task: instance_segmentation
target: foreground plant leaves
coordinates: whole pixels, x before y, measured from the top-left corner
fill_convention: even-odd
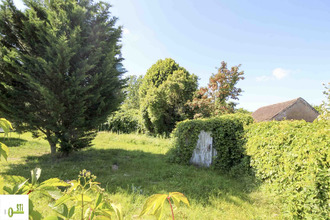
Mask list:
[[[3,118],[0,118],[0,128],[2,128],[5,134],[9,134],[7,133],[11,130],[9,129],[13,129],[11,123],[7,120]],[[4,144],[0,142],[0,161],[2,156],[7,162],[8,155],[9,153],[9,151],[8,147]]]
[[[155,194],[149,197],[144,205],[144,206],[139,216],[141,217],[142,216],[148,213],[152,214],[150,215],[155,215],[158,220],[162,218],[164,203],[167,199],[171,207],[172,214],[173,220],[174,218],[173,209],[171,204],[170,199],[172,199],[174,203],[178,208],[181,202],[185,203],[186,205],[190,206],[189,203],[188,199],[182,193],[178,192],[171,192],[167,195],[168,194]]]

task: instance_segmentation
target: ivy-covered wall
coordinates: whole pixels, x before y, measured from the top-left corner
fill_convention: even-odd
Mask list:
[[[282,205],[283,213],[289,219],[330,219],[330,120],[315,121],[311,123],[303,121],[278,121],[253,123],[251,116],[235,114],[208,119],[188,120],[179,123],[172,134],[174,138],[174,146],[170,156],[171,160],[178,163],[188,164],[197,142],[200,131],[208,131],[212,133],[213,141],[213,146],[219,154],[213,161],[213,167],[218,170],[232,174],[252,173],[251,165],[258,179],[266,183],[266,188],[277,197]]]
[[[245,142],[244,135],[244,126],[245,126],[253,122],[253,118],[249,115],[241,114],[231,114],[213,118],[206,119],[188,120],[178,123],[176,128],[171,135],[174,137],[174,146],[170,154],[170,161],[188,165],[198,140],[198,136],[202,130],[207,132],[211,132],[211,136],[213,137],[213,147],[217,152],[217,156],[214,160],[212,166],[217,170],[228,173],[234,169],[243,172],[248,171],[249,167],[249,159],[244,152],[244,146]]]
[[[247,141],[246,146],[247,152],[251,157],[251,164],[255,169],[256,175],[266,183],[269,190],[277,195],[283,205],[284,213],[287,213],[289,219],[330,219],[330,159],[329,155],[330,151],[330,121],[322,121],[310,123],[303,121],[278,121],[257,123],[250,125],[247,134]]]

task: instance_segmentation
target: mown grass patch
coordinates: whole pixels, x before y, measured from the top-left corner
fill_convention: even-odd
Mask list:
[[[42,173],[40,181],[55,177],[65,180],[75,179],[82,169],[89,170],[98,177],[97,179],[110,195],[114,203],[121,205],[125,219],[137,219],[147,197],[155,193],[165,193],[177,191],[184,193],[191,203],[191,207],[181,207],[174,212],[178,219],[281,219],[278,207],[271,203],[272,199],[260,191],[252,178],[247,177],[236,179],[221,175],[214,171],[202,168],[168,163],[166,154],[172,144],[170,139],[155,138],[142,135],[128,134],[117,134],[100,132],[94,142],[94,146],[72,154],[65,158],[52,159],[49,153],[50,149],[46,141],[42,139],[33,139],[29,133],[21,135],[12,133],[10,138],[6,140],[10,150],[8,162],[0,161],[0,175],[19,175],[29,178],[30,170],[36,167],[42,168]],[[31,195],[36,202],[37,209],[46,215],[52,212],[48,206],[46,199],[42,199],[37,195]],[[165,218],[170,218],[169,207],[165,207],[167,210]],[[140,219],[150,219],[147,215]],[[114,164],[118,166],[118,170],[113,168]]]

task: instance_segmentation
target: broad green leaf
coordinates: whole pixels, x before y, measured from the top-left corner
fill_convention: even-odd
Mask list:
[[[9,194],[14,194],[13,191],[10,187],[6,186],[5,187],[4,185],[3,190]]]
[[[89,219],[92,220],[93,220],[95,216],[95,212],[96,211],[92,212]]]
[[[66,194],[60,198],[56,201],[54,205],[55,207],[60,205],[66,202],[67,201],[74,199],[70,196],[71,195]]]
[[[162,216],[164,203],[165,199],[163,202],[161,202],[157,208],[155,208],[152,214],[153,215],[155,215],[157,219],[158,220],[160,220]]]
[[[118,220],[122,220],[123,218],[122,213],[120,207],[117,206],[113,204],[111,204],[112,209],[113,209]]]
[[[55,207],[50,204],[49,205],[51,208],[52,206],[52,209],[56,211],[57,216],[61,218],[62,219],[67,219],[68,209],[66,205],[67,204],[62,204],[59,206],[57,206]]]
[[[7,133],[11,130],[9,129],[13,129],[11,123],[7,120],[4,118],[0,118],[0,128],[2,128],[6,134]]]
[[[52,178],[50,179],[49,179],[41,183],[39,187],[39,188],[43,189],[41,188],[53,187],[57,187],[61,186],[66,187],[72,186],[70,184],[63,181],[57,178]]]
[[[32,211],[34,207],[33,203],[31,199],[29,199],[29,211]]]
[[[4,180],[9,183],[16,184],[24,182],[24,181],[27,179],[21,176],[10,175],[6,175],[2,177],[4,178]]]
[[[14,194],[13,191],[13,189],[7,186],[5,186],[4,185],[3,190],[9,194]]]
[[[42,217],[41,213],[35,210],[34,211],[34,207],[33,203],[31,199],[29,199],[29,218],[33,220],[41,220],[42,218]]]
[[[38,182],[37,181],[40,177],[41,173],[41,169],[40,168],[36,168],[32,170],[31,171],[31,184],[34,185]]]
[[[23,182],[19,184],[16,184],[13,189],[12,192],[14,194],[15,194],[25,185],[28,180],[28,179]]]
[[[75,213],[75,206],[72,206],[70,209],[68,216],[68,218],[72,218],[72,217]]]
[[[4,194],[4,189],[3,191],[4,184],[4,180],[2,176],[0,176],[0,195]]]
[[[147,199],[147,200],[139,216],[141,216],[147,213],[151,210],[153,210],[153,212],[152,213],[156,215],[161,215],[161,210],[159,210],[160,206],[162,207],[165,200],[166,200],[167,196],[166,194],[155,194],[151,196]]]
[[[113,214],[110,210],[106,209],[103,209],[99,210],[95,212],[95,217],[96,215],[97,219],[101,218],[102,220],[102,217],[106,217],[106,219],[112,219],[113,215]]]
[[[1,127],[4,131],[6,135],[10,130],[11,128],[12,130],[12,126],[11,123],[7,120],[3,118],[0,118],[0,129]],[[2,156],[7,162],[8,155],[9,153],[9,151],[8,147],[4,144],[0,142],[0,161]]]
[[[37,220],[42,220],[43,218],[40,212],[39,212],[35,210],[31,210],[33,211],[29,212],[29,215],[30,219]]]
[[[83,202],[81,201],[86,202],[92,202],[92,198],[86,195],[82,195],[84,196],[82,198],[81,195],[77,195],[76,197],[75,195],[75,200],[79,202]]]
[[[178,208],[180,204],[180,202],[182,202],[188,206],[190,206],[188,199],[184,196],[185,195],[179,192],[170,192],[169,194],[170,198],[172,198],[174,202],[174,203]]]
[[[9,151],[8,147],[4,144],[0,142],[0,161],[2,156],[7,162],[8,155],[9,153]]]
[[[56,216],[49,216],[45,218],[43,219],[45,220],[62,220],[60,217]]]
[[[102,200],[102,196],[103,197],[101,193],[99,193],[95,203],[95,209],[97,209],[100,204]]]
[[[44,195],[49,196],[55,200],[57,200],[63,196],[63,193],[57,188],[53,188],[55,189],[50,189],[40,191],[44,194]]]
[[[69,213],[68,208],[66,204],[63,204],[63,208],[62,215],[66,217],[68,216],[68,211]]]

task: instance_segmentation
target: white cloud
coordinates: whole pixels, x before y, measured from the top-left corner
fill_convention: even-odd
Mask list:
[[[272,75],[264,75],[257,77],[256,76],[256,81],[259,82],[263,82],[273,80],[280,80],[286,77],[291,73],[293,72],[290,70],[288,70],[280,68],[276,68],[272,71]]]
[[[272,71],[272,75],[276,77],[275,78],[279,80],[285,77],[291,72],[290,70],[286,70],[281,68],[277,68]]]

